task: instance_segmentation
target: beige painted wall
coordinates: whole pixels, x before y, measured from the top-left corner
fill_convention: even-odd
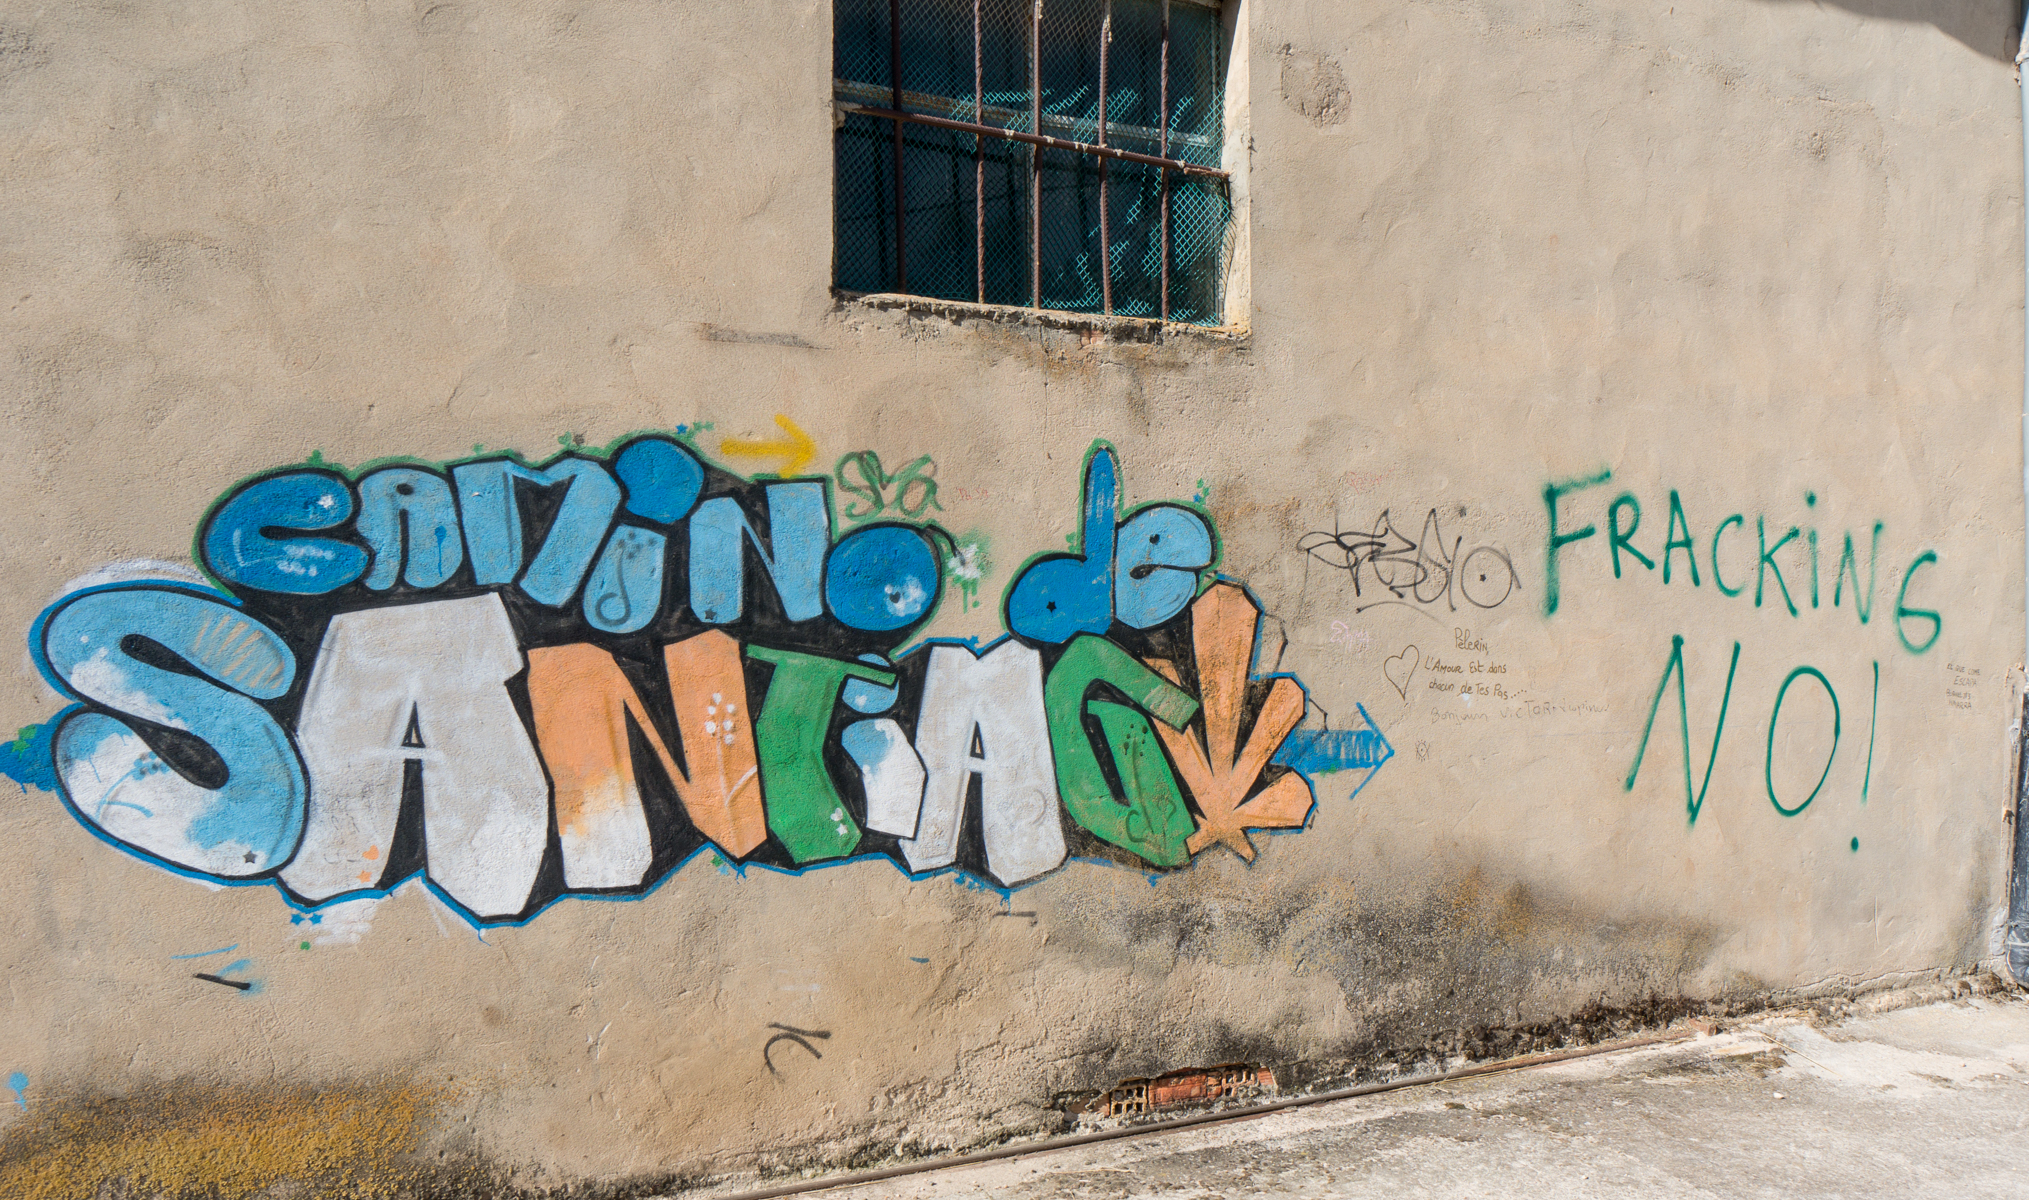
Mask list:
[[[1386,1059],[1468,1029],[1541,1022],[1585,1007],[1867,985],[1988,960],[2006,890],[2007,735],[2022,654],[2020,129],[2002,12],[1961,5],[1939,23],[1760,0],[1657,4],[1249,0],[1248,308],[1240,334],[1132,338],[843,302],[830,294],[830,5],[785,3],[7,5],[0,13],[0,258],[6,574],[0,625],[19,636],[74,580],[129,559],[183,563],[206,506],[242,475],[306,459],[433,458],[710,422],[717,437],[769,435],[779,412],[816,438],[820,467],[849,450],[935,460],[946,528],[983,531],[996,547],[983,598],[1075,527],[1079,464],[1095,438],[1117,446],[1129,501],[1209,497],[1229,574],[1254,589],[1317,705],[1343,719],[1363,705],[1398,753],[1357,796],[1325,775],[1310,829],[1164,877],[1076,861],[1012,898],[867,862],[795,876],[688,866],[639,902],[563,901],[526,926],[475,932],[415,888],[315,940],[270,887],[210,889],[117,852],[34,788],[0,808],[0,1071],[28,1078],[5,1123],[94,1094],[403,1082],[451,1088],[433,1129],[536,1180],[637,1177],[960,1145],[1056,1124],[1052,1097],[1178,1066]],[[1520,587],[1493,610],[1447,600],[1373,606],[1377,585],[1298,549],[1308,534],[1394,523],[1414,539],[1433,510],[1449,538],[1509,555]],[[1742,648],[1708,795],[1688,824],[1672,686],[1633,788],[1624,785],[1676,635],[1683,638],[1695,775],[1702,776],[1734,642]],[[1658,558],[1676,491],[1703,582],[1609,560],[1607,506],[1625,491],[1641,505],[1634,546]],[[1558,528],[1603,530],[1562,550],[1559,608],[1545,615],[1546,485],[1612,470],[1611,481],[1561,499]],[[0,684],[0,724],[41,723],[64,703],[19,650]],[[1755,522],[1818,533],[1818,603],[1802,536],[1776,555],[1797,614],[1755,581]],[[1865,560],[1874,521],[1884,526],[1871,621],[1832,594],[1845,533]],[[1821,793],[1794,818],[1770,803],[1807,794],[1830,745],[1830,704],[1811,676],[1792,685],[1770,750],[1776,690],[1806,664],[1837,690],[1841,734]],[[263,986],[248,995],[198,982],[174,956],[234,944]],[[771,1023],[828,1031],[823,1058],[761,1058]],[[946,605],[931,633],[994,636],[999,608]],[[1721,552],[1730,598],[1710,578],[1714,529],[1737,512]]]

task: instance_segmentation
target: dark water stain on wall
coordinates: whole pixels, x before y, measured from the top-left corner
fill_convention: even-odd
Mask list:
[[[1690,978],[1720,939],[1712,928],[1659,919],[1606,917],[1521,883],[1491,884],[1481,871],[1469,870],[1410,894],[1326,883],[1262,894],[1178,888],[1138,897],[1115,912],[1090,912],[1060,928],[1055,943],[1068,952],[1164,973],[1191,961],[1234,966],[1263,962],[1283,964],[1299,977],[1323,974],[1335,982],[1353,1019],[1351,1031],[1328,1047],[1297,1045],[1286,1034],[1305,1023],[1297,1012],[1249,1014],[1246,1032],[1206,1011],[1177,1044],[1097,1033],[1062,1086],[1068,1090],[1110,1087],[1120,1077],[1155,1074],[1196,1061],[1274,1064],[1292,1079],[1324,1078],[1365,1062],[1507,1055],[1604,1036],[1592,1027],[1617,1030],[1664,1022],[1702,1007],[1708,998],[1687,995]]]

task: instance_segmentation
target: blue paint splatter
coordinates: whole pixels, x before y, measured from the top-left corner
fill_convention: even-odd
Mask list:
[[[22,727],[13,741],[0,744],[0,773],[16,782],[24,793],[30,785],[45,791],[57,791],[58,781],[51,745],[52,723]]]
[[[1308,775],[1378,767],[1393,755],[1392,748],[1377,729],[1339,730],[1299,729],[1291,731],[1271,760]]]
[[[170,956],[172,960],[185,960],[209,957],[232,952],[239,948],[239,943],[230,946],[210,951]]]
[[[25,1110],[28,1106],[25,1093],[29,1084],[29,1078],[24,1072],[16,1071],[11,1074],[8,1081],[8,1085],[15,1094],[16,1099],[21,1108]]]

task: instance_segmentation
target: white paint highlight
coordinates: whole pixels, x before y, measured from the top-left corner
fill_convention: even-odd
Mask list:
[[[191,826],[214,813],[224,794],[190,783],[153,752],[139,735],[112,717],[90,712],[70,721],[57,764],[64,786],[81,816],[111,837],[187,869],[228,877],[256,875],[273,867],[265,851],[230,838],[207,848],[191,837]]]

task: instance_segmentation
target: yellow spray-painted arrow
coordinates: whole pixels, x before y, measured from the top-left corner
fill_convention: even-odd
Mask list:
[[[722,455],[752,457],[786,455],[786,460],[777,474],[783,477],[795,475],[815,457],[816,445],[813,439],[786,415],[777,414],[774,420],[787,436],[776,440],[730,438],[722,439],[719,449]]]

